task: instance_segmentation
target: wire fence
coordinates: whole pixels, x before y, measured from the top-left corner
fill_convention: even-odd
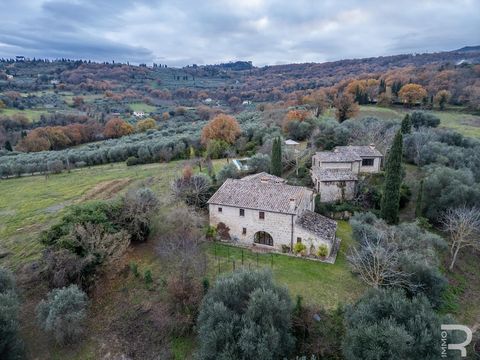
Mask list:
[[[217,274],[243,269],[256,269],[268,267],[273,270],[275,266],[277,254],[273,253],[260,253],[254,252],[248,249],[238,248],[223,245],[218,246],[214,243],[213,255],[214,267]]]

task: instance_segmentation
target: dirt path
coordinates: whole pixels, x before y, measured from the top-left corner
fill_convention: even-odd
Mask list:
[[[122,179],[107,181],[102,182],[96,185],[85,193],[81,198],[76,201],[80,202],[91,200],[103,200],[111,198],[123,189],[132,182],[132,179],[126,178],[127,179]]]

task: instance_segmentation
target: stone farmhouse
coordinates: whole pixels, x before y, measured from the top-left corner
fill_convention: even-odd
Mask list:
[[[328,254],[338,249],[338,240],[335,236],[337,225],[335,221],[314,212],[314,192],[306,187],[287,185],[284,179],[263,172],[238,179],[227,179],[212,197],[208,200],[209,208],[210,224],[217,227],[221,222],[228,227],[230,240],[235,244],[259,249],[291,251],[295,243],[300,242],[306,246],[308,254],[315,254],[320,245],[326,245],[328,249]]]
[[[312,158],[312,164],[311,175],[315,190],[319,194],[321,202],[333,202],[353,199],[355,195],[359,174],[366,173],[378,173],[381,167],[383,156],[373,144],[368,146],[338,146],[332,151],[317,152]]]

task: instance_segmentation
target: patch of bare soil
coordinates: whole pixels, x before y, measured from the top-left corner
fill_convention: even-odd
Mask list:
[[[126,178],[128,179],[121,179],[101,182],[85,193],[78,201],[81,202],[89,200],[103,200],[112,198],[115,195],[122,190],[128,185],[132,182],[132,179]]]

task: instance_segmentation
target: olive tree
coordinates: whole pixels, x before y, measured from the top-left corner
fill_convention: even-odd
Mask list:
[[[291,315],[292,305],[287,290],[276,285],[273,281],[271,273],[263,271],[240,271],[220,278],[208,292],[202,303],[198,320],[199,348],[197,355],[198,359],[257,359],[270,360],[288,357],[294,344],[294,340],[291,334]]]
[[[441,340],[440,325],[443,321],[434,311],[426,298],[421,296],[410,299],[400,290],[370,290],[355,304],[347,308],[345,318],[346,332],[343,345],[343,353],[347,360],[408,359],[421,359],[432,360],[441,358],[441,349],[439,345]]]
[[[75,285],[71,285],[68,287],[53,290],[48,294],[47,299],[40,302],[37,307],[37,319],[42,329],[51,333],[59,344],[63,344],[76,341],[84,333],[84,324],[87,314],[88,299],[86,294]]]

